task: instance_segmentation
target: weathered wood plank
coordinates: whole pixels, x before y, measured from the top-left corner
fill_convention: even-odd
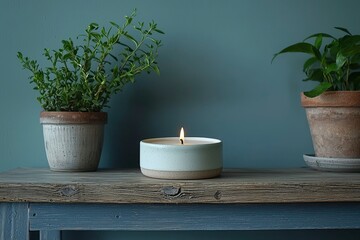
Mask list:
[[[59,230],[53,230],[47,231],[43,230],[45,231],[40,231],[40,240],[61,240],[61,231]]]
[[[29,220],[28,215],[29,211],[27,203],[0,203],[0,240],[29,240]]]
[[[155,205],[141,204],[31,204],[30,215],[31,221],[30,230],[42,229],[51,230],[57,229],[78,230],[267,230],[272,229],[276,230],[291,229],[359,229],[360,209],[360,203],[308,203],[306,204],[206,204],[159,204]]]
[[[67,173],[55,172],[45,169],[20,169],[0,174],[0,202],[45,202],[68,203],[222,203],[285,203],[308,202],[355,202],[360,201],[360,173],[334,173],[320,172],[304,168],[299,169],[257,170],[242,170],[224,171],[220,178],[200,180],[161,180],[144,177],[138,170],[102,170],[90,173]]]

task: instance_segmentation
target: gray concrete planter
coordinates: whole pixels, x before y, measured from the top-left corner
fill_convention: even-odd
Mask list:
[[[360,91],[332,91],[326,92],[315,98],[309,98],[302,94],[301,99],[302,104],[305,109],[309,125],[316,157],[327,158],[338,158],[340,162],[343,159],[360,159]]]
[[[58,171],[96,171],[99,163],[102,149],[104,134],[104,126],[107,121],[107,113],[101,112],[42,112],[40,116],[40,121],[43,127],[44,141],[46,154],[49,164],[51,170]]]

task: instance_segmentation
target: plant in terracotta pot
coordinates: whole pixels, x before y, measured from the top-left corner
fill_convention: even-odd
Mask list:
[[[103,143],[104,127],[107,121],[107,113],[102,110],[108,106],[110,98],[121,90],[126,84],[134,82],[137,75],[143,72],[155,72],[159,74],[159,69],[156,61],[161,41],[156,39],[154,35],[163,33],[154,21],[147,24],[141,23],[132,24],[136,14],[136,10],[129,16],[125,16],[125,22],[121,25],[111,22],[109,28],[101,27],[96,23],[91,23],[86,29],[84,34],[78,36],[74,42],[71,38],[62,41],[62,47],[57,50],[44,49],[44,55],[50,65],[41,69],[36,60],[32,60],[18,52],[18,57],[23,67],[31,72],[30,81],[39,93],[38,100],[44,110],[39,117],[43,127],[46,154],[51,169],[58,171],[93,171],[97,169],[100,158]]]
[[[285,48],[274,55],[273,60],[280,54],[289,53],[304,53],[311,56],[303,63],[303,70],[306,75],[305,81],[314,81],[319,83],[312,90],[301,93],[301,102],[306,111],[312,137],[315,153],[315,157],[304,155],[305,160],[310,166],[318,169],[327,170],[360,171],[360,50],[360,35],[353,35],[346,28],[336,27],[336,29],[343,33],[343,36],[337,38],[327,33],[320,33],[314,34],[308,37],[302,42],[296,43]]]

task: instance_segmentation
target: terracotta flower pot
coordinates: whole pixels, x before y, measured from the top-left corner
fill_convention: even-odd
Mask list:
[[[360,158],[360,91],[330,91],[324,93],[317,97],[313,98],[309,98],[302,94],[301,99],[302,106],[305,108],[311,134],[316,157],[333,158]]]
[[[49,164],[51,170],[58,171],[96,171],[99,163],[102,149],[104,134],[104,126],[107,121],[107,113],[101,112],[41,112],[40,121],[43,126],[44,141],[46,154]]]

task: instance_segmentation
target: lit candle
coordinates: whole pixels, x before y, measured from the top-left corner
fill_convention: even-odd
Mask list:
[[[182,126],[180,133],[180,137],[179,137],[181,144],[184,144],[184,140],[185,136],[184,135],[184,130]]]
[[[140,142],[140,167],[142,172],[145,176],[157,178],[170,179],[196,179],[216,177],[222,172],[222,142],[217,139],[198,137],[185,137],[184,131],[182,128],[180,132],[180,137],[173,137],[146,139]]]

